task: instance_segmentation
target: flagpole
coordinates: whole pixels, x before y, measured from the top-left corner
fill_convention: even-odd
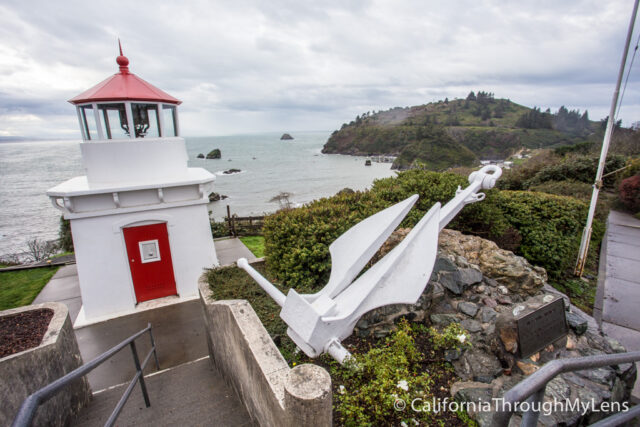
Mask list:
[[[638,7],[640,0],[635,0],[624,49],[615,90],[613,96],[602,146],[599,163],[595,180],[586,224],[582,234],[582,239],[574,273],[577,277],[582,275],[587,257],[592,230],[592,224],[600,189],[602,186],[602,177],[613,130],[615,126],[615,114],[621,85],[636,18]]]

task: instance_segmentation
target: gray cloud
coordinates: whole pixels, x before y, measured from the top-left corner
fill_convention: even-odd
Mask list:
[[[557,108],[561,105],[588,110],[594,119],[607,115],[631,8],[625,0],[518,1],[460,1],[444,3],[376,0],[305,2],[286,0],[191,1],[176,5],[169,2],[82,1],[48,2],[43,0],[32,2],[9,1],[0,6],[0,135],[46,136],[46,131],[59,136],[78,137],[73,109],[65,101],[115,72],[116,38],[120,37],[134,73],[184,101],[181,107],[182,128],[186,135],[224,134],[276,130],[334,129],[363,112],[465,96],[471,90],[487,90],[525,105]],[[628,124],[640,119],[639,75],[632,72],[620,117]]]

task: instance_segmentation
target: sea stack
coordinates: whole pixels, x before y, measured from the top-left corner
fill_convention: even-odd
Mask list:
[[[281,136],[280,140],[292,140],[294,139],[290,134],[286,133],[285,133]]]

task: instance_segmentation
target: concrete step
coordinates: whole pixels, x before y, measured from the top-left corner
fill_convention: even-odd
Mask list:
[[[116,422],[116,426],[138,426],[142,425],[165,426],[203,426],[207,425],[226,426],[254,426],[245,409],[237,398],[232,389],[228,387],[211,364],[208,356],[203,358],[145,376],[151,406],[146,408],[139,383],[134,389]],[[76,426],[103,426],[129,384],[121,384],[95,393],[90,405],[82,410],[71,425]]]

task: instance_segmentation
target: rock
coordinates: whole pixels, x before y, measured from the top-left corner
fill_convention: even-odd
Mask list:
[[[229,196],[218,194],[220,193],[213,192],[208,195],[209,202],[213,202],[226,199]]]
[[[459,281],[464,287],[475,284],[481,282],[483,277],[482,273],[478,270],[473,268],[462,268],[458,270],[459,276]]]
[[[466,287],[459,279],[459,275],[457,271],[455,272],[450,272],[446,271],[440,273],[439,276],[438,282],[442,284],[446,288],[453,293],[457,295],[461,295],[464,291]]]
[[[489,297],[483,298],[483,303],[488,307],[493,308],[497,307],[498,304],[497,301]]]
[[[220,159],[221,157],[221,153],[220,149],[213,149],[207,154],[206,159]]]
[[[286,133],[285,133],[281,136],[280,140],[292,140],[294,139],[290,134]]]
[[[530,375],[538,370],[539,368],[537,365],[519,360],[515,362],[517,366],[526,376]]]
[[[575,331],[577,335],[582,335],[587,331],[588,325],[587,321],[579,315],[575,313],[570,312],[566,312],[566,319],[569,327]]]
[[[203,153],[199,153],[197,156],[197,158],[201,158],[199,159],[205,158],[205,155]]]
[[[465,257],[469,263],[477,265],[484,276],[488,276],[508,288],[511,292],[532,295],[536,294],[543,286],[547,278],[544,269],[532,266],[524,258],[517,256],[511,252],[498,248],[495,243],[475,236],[469,236],[453,230],[445,229],[440,233],[439,245],[443,252]]]
[[[606,337],[607,342],[608,342],[611,347],[612,350],[616,353],[621,353],[626,352],[626,348],[619,343],[616,339],[610,337]]]
[[[499,336],[505,348],[505,350],[513,354],[515,354],[518,348],[517,339],[517,332],[515,327],[511,327],[505,326],[501,328],[498,325],[498,330]]]
[[[451,397],[452,397],[461,402],[490,402],[493,396],[492,386],[483,382],[467,381],[460,381],[453,384],[450,389]]]
[[[461,326],[465,329],[471,333],[476,333],[482,331],[482,325],[478,322],[472,319],[464,319],[461,323],[460,321]]]
[[[488,323],[492,322],[496,319],[497,315],[496,311],[489,307],[483,307],[480,311],[481,315],[481,319],[482,323]]]
[[[513,303],[511,299],[507,296],[497,297],[497,302],[503,305],[510,305]]]
[[[459,359],[462,353],[461,350],[457,349],[446,349],[444,353],[445,360],[449,362],[453,362],[455,360]]]
[[[239,169],[232,168],[224,171],[223,170],[223,174],[231,174],[243,172]]]
[[[366,160],[365,162],[365,166],[371,166],[372,164],[371,160]]]
[[[442,256],[438,256],[435,263],[433,272],[448,271],[455,271],[457,270],[457,266],[455,265],[453,261],[452,261],[446,257]]]
[[[457,309],[461,312],[471,317],[473,317],[477,314],[478,310],[479,310],[477,305],[475,303],[463,301],[459,303]]]
[[[432,323],[435,325],[446,327],[451,323],[455,323],[459,322],[458,317],[454,314],[431,314],[429,317]]]
[[[502,366],[497,358],[491,354],[475,348],[465,352],[460,359],[453,362],[453,364],[456,374],[461,378],[466,381],[470,380],[489,383],[502,373]]]
[[[500,285],[502,286],[498,286],[498,292],[503,295],[508,295],[509,293],[508,287]]]

